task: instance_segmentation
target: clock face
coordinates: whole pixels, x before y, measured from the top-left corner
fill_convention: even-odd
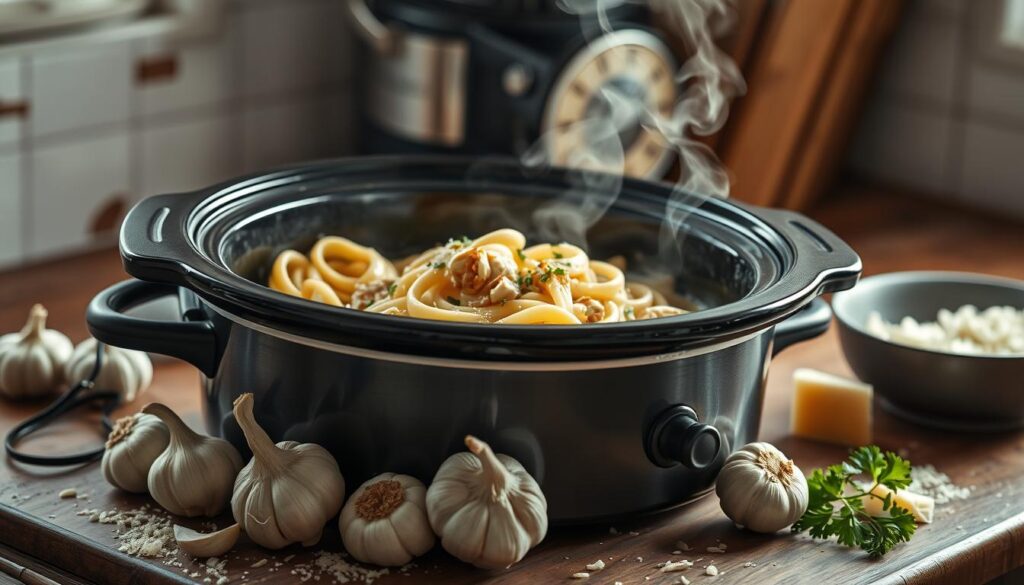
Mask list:
[[[615,172],[642,178],[660,178],[670,161],[669,145],[651,122],[653,114],[667,120],[670,116],[679,96],[674,78],[676,63],[666,45],[656,36],[645,31],[634,29],[611,32],[590,43],[573,56],[556,81],[546,103],[542,131],[549,162],[561,166],[575,166]]]

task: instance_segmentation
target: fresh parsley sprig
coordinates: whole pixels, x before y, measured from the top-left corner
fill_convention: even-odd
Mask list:
[[[835,536],[841,545],[861,548],[873,557],[881,557],[901,542],[909,541],[916,529],[914,518],[909,511],[894,504],[891,492],[883,498],[873,493],[878,486],[885,486],[894,492],[911,484],[911,463],[892,452],[882,452],[876,445],[855,449],[844,463],[813,471],[808,478],[809,497],[807,511],[791,528],[796,533],[807,531],[814,538],[826,539]],[[882,509],[889,514],[881,516],[872,516],[864,510],[863,497],[882,499]],[[859,477],[870,478],[869,488],[865,491],[853,480]]]

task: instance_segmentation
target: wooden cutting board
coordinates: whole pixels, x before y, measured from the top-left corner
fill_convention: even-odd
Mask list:
[[[683,574],[694,583],[982,583],[1024,564],[1024,432],[976,435],[927,430],[876,411],[876,442],[885,449],[900,450],[916,464],[932,464],[959,485],[972,487],[970,498],[938,506],[934,524],[923,526],[909,544],[901,545],[882,560],[870,560],[860,552],[802,536],[762,536],[737,530],[722,513],[713,494],[675,511],[618,524],[552,529],[547,539],[522,562],[508,571],[480,571],[457,562],[438,548],[406,570],[381,576],[377,583],[504,583],[564,581],[600,558],[607,566],[588,581],[600,583],[673,583]],[[181,555],[173,559],[143,560],[118,552],[113,525],[94,523],[78,512],[87,509],[132,509],[150,500],[109,489],[96,465],[56,470],[25,467],[5,459],[0,465],[0,572],[26,567],[57,581],[107,584],[200,582],[208,576],[205,565]],[[1024,266],[1006,249],[1024,250],[1024,229],[935,208],[926,212],[868,192],[858,192],[818,215],[861,252],[870,271],[918,268],[968,268],[1024,279]],[[115,253],[107,252],[0,277],[0,331],[16,329],[32,301],[42,301],[51,308],[52,324],[78,340],[86,335],[81,314],[95,291],[124,277]],[[818,339],[784,351],[772,364],[763,415],[762,440],[773,441],[806,471],[842,460],[844,449],[793,439],[787,434],[792,371],[797,367],[812,367],[848,375],[834,331]],[[230,583],[299,583],[303,575],[320,576],[316,584],[336,581],[330,572],[313,569],[318,553],[342,551],[335,523],[330,523],[320,544],[310,549],[262,550],[244,541],[226,557],[225,571]],[[198,375],[189,365],[165,361],[157,366],[154,384],[143,400],[167,402],[196,428],[200,427]],[[57,453],[75,450],[74,442],[99,442],[86,420],[55,426],[31,442],[32,450]],[[0,433],[35,410],[39,406],[0,404]],[[685,558],[698,564],[684,573],[660,574],[657,563]],[[59,499],[59,491],[74,487],[82,498]],[[703,576],[703,567],[711,562],[721,571],[718,577]],[[724,555],[705,551],[720,543],[727,545]],[[692,549],[674,556],[678,540]],[[219,528],[231,522],[226,516],[215,520]],[[183,522],[198,529],[201,523]]]

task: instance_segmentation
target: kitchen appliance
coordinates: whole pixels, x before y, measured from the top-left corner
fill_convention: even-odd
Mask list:
[[[860,260],[848,246],[821,226],[795,213],[757,208],[696,195],[681,197],[668,185],[626,178],[619,193],[574,189],[578,170],[526,168],[515,162],[443,157],[382,157],[322,162],[238,180],[201,191],[148,198],[131,210],[121,231],[121,251],[127,272],[141,280],[121,283],[96,296],[86,316],[92,333],[104,343],[181,357],[201,370],[207,428],[246,449],[230,407],[242,392],[255,393],[256,417],[274,439],[318,442],[333,452],[351,486],[383,471],[408,473],[428,482],[444,458],[462,449],[462,437],[471,432],[522,462],[544,488],[553,522],[577,522],[666,509],[708,491],[724,458],[733,448],[756,439],[769,355],[827,329],[831,312],[818,295],[852,286],[860,274]],[[536,240],[535,213],[549,205],[573,206],[593,197],[616,197],[605,215],[587,231],[585,244],[594,258],[622,254],[634,270],[655,265],[671,271],[676,291],[702,309],[686,315],[652,320],[573,326],[499,326],[412,319],[341,309],[282,294],[263,286],[274,257],[284,248],[305,249],[321,234],[340,234],[373,247],[388,257],[402,257],[454,236],[514,226]],[[160,322],[124,315],[124,311],[148,299],[178,294],[182,321]],[[679,220],[670,231],[661,229],[666,212]]]
[[[347,5],[355,28],[365,40],[365,66],[357,69],[365,90],[360,98],[362,153],[522,154],[538,141],[547,161],[562,166],[600,141],[593,126],[579,123],[585,119],[606,118],[614,99],[624,99],[642,105],[617,134],[625,153],[622,168],[613,169],[635,177],[661,178],[673,159],[660,133],[643,118],[648,111],[670,116],[679,94],[674,77],[679,64],[666,43],[647,23],[649,16],[644,5],[628,2],[574,3],[577,8],[592,10],[604,6],[607,30],[601,27],[596,13],[573,14],[566,11],[567,3],[554,0],[465,2],[458,0],[348,0]]]
[[[907,315],[921,322],[934,321],[940,309],[954,310],[969,303],[983,309],[993,306],[1024,307],[1024,281],[979,274],[935,271],[914,271],[877,275],[866,279],[853,291],[835,295],[833,301],[843,351],[850,366],[860,379],[872,384],[882,406],[897,416],[928,426],[961,431],[1002,431],[1024,427],[1024,355],[963,355],[912,347],[891,342],[870,334],[866,325],[870,313],[875,310],[888,322],[897,323]]]

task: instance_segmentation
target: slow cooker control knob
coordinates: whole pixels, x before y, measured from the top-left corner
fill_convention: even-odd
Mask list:
[[[647,433],[646,447],[647,453],[652,462],[662,467],[670,467],[680,463],[693,470],[698,471],[711,467],[719,459],[723,443],[720,432],[713,426],[699,422],[696,413],[689,407],[678,405],[665,410],[654,422]]]

